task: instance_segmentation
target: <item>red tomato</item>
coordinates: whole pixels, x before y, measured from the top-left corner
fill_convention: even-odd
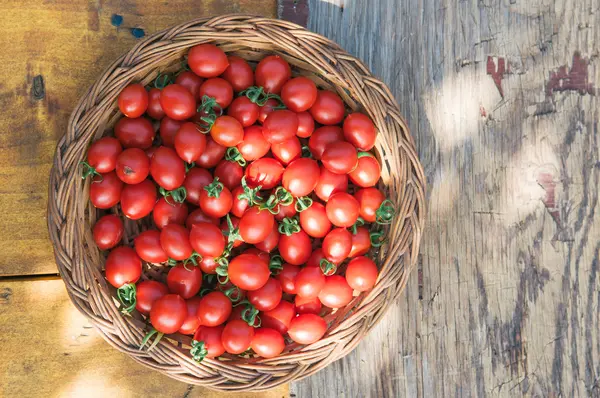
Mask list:
[[[317,315],[313,314],[302,314],[291,320],[288,332],[289,337],[295,342],[302,344],[311,344],[321,339],[327,330],[327,325],[324,319]]]
[[[205,150],[200,157],[196,162],[197,165],[206,169],[215,167],[218,163],[224,156],[227,148],[215,142],[211,137],[207,137],[207,142]]]
[[[190,234],[190,242],[193,249],[203,257],[212,257],[212,258],[220,256],[225,248],[226,241],[219,227],[215,224],[204,222],[193,224]]]
[[[118,157],[123,150],[120,142],[116,138],[110,137],[103,137],[91,144],[88,150],[87,157],[87,162],[97,173],[108,173],[116,169],[117,162]]]
[[[231,210],[233,203],[233,199],[230,190],[221,183],[220,183],[217,176],[213,182],[205,187],[201,192],[199,201],[200,207],[205,214],[210,217],[217,218],[223,217]]]
[[[164,146],[157,148],[150,162],[150,174],[157,184],[166,190],[170,191],[178,188],[183,184],[186,175],[184,162],[173,149]]]
[[[295,279],[300,270],[298,266],[287,263],[284,263],[282,269],[276,277],[280,282],[283,292],[290,294],[296,294]]]
[[[162,119],[165,115],[165,114],[160,104],[160,90],[156,88],[151,88],[148,94],[148,100],[147,115],[156,120]]]
[[[160,97],[160,104],[166,115],[175,120],[184,120],[196,115],[196,99],[188,89],[178,84],[170,84],[162,89]]]
[[[205,96],[212,98],[214,98],[216,102],[221,108],[223,110],[228,107],[231,103],[233,99],[233,89],[231,85],[227,80],[220,78],[212,78],[207,80],[200,86],[199,93],[199,98],[201,99]]]
[[[219,76],[226,70],[229,65],[229,62],[225,53],[218,47],[212,44],[202,44],[192,47],[189,51],[187,61],[190,68],[195,74],[201,77],[207,78]]]
[[[142,117],[138,118],[123,118],[118,121],[115,126],[114,129],[115,136],[125,148],[135,148],[146,149],[151,146],[155,136],[155,132],[151,122],[147,119]]]
[[[318,266],[312,267],[307,266],[299,271],[295,279],[294,284],[297,295],[306,298],[314,298],[318,296],[325,283],[325,276]]]
[[[325,258],[325,257],[321,248],[318,248],[313,251],[311,255],[307,261],[305,266],[308,267],[320,267],[320,264],[321,260]]]
[[[158,299],[168,294],[168,289],[166,285],[156,281],[149,280],[140,282],[136,286],[136,309],[141,313],[146,315],[150,313],[153,303]]]
[[[108,254],[105,265],[105,276],[109,283],[116,288],[119,288],[125,284],[136,283],[140,277],[142,272],[142,263],[139,257],[134,250],[126,246],[120,246],[115,248]]]
[[[230,190],[232,190],[240,185],[244,172],[243,168],[236,162],[227,160],[221,160],[214,170],[214,176],[219,178],[220,181]]]
[[[297,115],[299,123],[298,128],[296,135],[301,138],[307,138],[311,136],[314,130],[315,126],[315,122],[310,113],[305,111],[306,112],[299,112]]]
[[[201,192],[203,191],[205,186],[209,185],[214,179],[210,172],[203,168],[193,167],[187,173],[184,181],[183,186],[186,190],[186,200],[194,205],[199,206],[199,201]]]
[[[254,336],[254,327],[248,325],[245,321],[239,320],[232,320],[226,324],[222,334],[222,342],[226,351],[231,354],[241,354],[249,348]]]
[[[133,185],[125,185],[121,194],[121,208],[125,216],[133,220],[137,220],[149,215],[152,211],[157,200],[156,186],[149,180],[145,180],[140,183]]]
[[[298,117],[294,112],[287,110],[275,110],[269,114],[264,121],[263,126],[263,134],[266,140],[272,144],[281,143],[295,137],[298,127]]]
[[[159,129],[159,133],[162,141],[162,145],[173,148],[175,143],[175,137],[180,128],[186,123],[185,121],[175,120],[165,116],[161,121]]]
[[[271,231],[263,241],[255,244],[256,248],[264,252],[269,253],[275,249],[278,245],[280,235],[278,231],[278,226],[276,222],[274,222]]]
[[[237,145],[242,142],[244,135],[244,131],[242,125],[234,118],[230,116],[220,116],[215,121],[210,131],[210,134],[214,141],[219,144],[226,147],[232,147]]]
[[[244,194],[244,188],[240,185],[232,190],[232,195],[233,199],[231,213],[236,217],[241,218],[248,208],[249,206],[249,201],[243,196],[240,200],[240,195]]]
[[[371,246],[371,242],[369,230],[365,227],[361,227],[356,228],[356,233],[352,233],[352,245],[351,250],[348,256],[351,258],[356,256],[360,256],[366,254],[370,250]]]
[[[228,274],[230,279],[233,284],[244,290],[250,291],[259,289],[267,283],[270,273],[267,263],[260,259],[259,255],[249,254],[241,254],[231,260],[228,269]]]
[[[230,83],[236,92],[240,92],[254,85],[254,72],[248,63],[242,57],[231,55],[227,57],[229,65],[222,75],[222,77]]]
[[[344,228],[335,228],[329,232],[323,240],[322,245],[323,253],[326,259],[336,264],[341,263],[350,253],[352,246],[352,236],[350,232]]]
[[[189,231],[183,226],[176,224],[167,224],[162,230],[160,234],[160,240],[161,246],[170,259],[171,258],[177,261],[182,261],[190,257],[193,253],[193,249],[189,241]]]
[[[318,297],[322,304],[330,308],[340,308],[345,306],[353,299],[353,290],[347,283],[345,278],[339,275],[333,275],[331,276],[327,276],[325,284]]]
[[[243,127],[247,127],[251,126],[258,120],[259,112],[259,106],[252,102],[246,96],[242,96],[234,99],[233,101],[227,110],[227,114],[232,117],[239,121]]]
[[[214,258],[208,257],[203,257],[199,264],[199,266],[203,273],[210,274],[216,274],[216,270],[219,266],[219,265],[215,260]]]
[[[283,85],[291,78],[291,69],[289,64],[282,58],[277,55],[272,55],[266,57],[260,61],[255,70],[255,79],[257,85],[263,87],[264,91],[268,93],[278,94],[281,92]]]
[[[121,240],[123,235],[124,229],[122,221],[118,216],[111,214],[102,217],[96,222],[93,228],[93,237],[96,244],[100,250],[107,250],[116,246]]]
[[[260,314],[261,320],[261,324],[263,328],[270,328],[275,330],[281,334],[287,333],[291,321],[296,314],[294,305],[287,301],[282,300],[274,309]]]
[[[145,150],[145,152],[149,160],[153,157],[155,151],[158,148],[153,146]]]
[[[308,313],[317,315],[321,312],[322,304],[318,297],[311,298],[307,298],[303,297],[297,295],[295,298],[295,302],[296,310],[298,314],[308,314]]]
[[[149,101],[147,92],[143,85],[137,83],[131,84],[124,88],[119,95],[118,100],[118,106],[120,110],[126,117],[135,118],[142,116],[146,111]]]
[[[284,235],[280,235],[279,246],[280,256],[287,262],[296,265],[304,264],[308,259],[312,251],[311,247],[312,245],[310,238],[304,231],[300,230],[300,231],[290,236]]]
[[[260,311],[269,311],[277,307],[282,297],[282,290],[281,283],[277,279],[269,278],[265,285],[258,289],[247,293],[248,301]]]
[[[266,101],[265,105],[261,106],[259,112],[259,117],[258,119],[260,123],[264,123],[265,120],[268,115],[274,111],[274,110],[279,109],[279,103],[280,102],[275,99],[271,98]]]
[[[310,110],[310,112],[315,121],[324,125],[333,125],[338,124],[343,121],[345,110],[344,104],[339,95],[331,91],[323,90],[318,90],[317,98]]]
[[[255,247],[252,247],[247,249],[241,254],[250,254],[258,256],[261,261],[266,265],[268,266],[270,261],[270,257],[268,253],[262,251]]]
[[[197,209],[188,215],[186,222],[186,227],[191,230],[193,225],[198,223],[205,222],[213,224],[219,226],[219,219],[206,216],[201,209]]]
[[[294,198],[293,202],[288,205],[285,205],[279,204],[279,211],[275,216],[276,220],[281,221],[285,218],[290,218],[296,215],[297,213],[296,208],[295,210],[296,199]]]
[[[244,129],[244,134],[243,141],[237,145],[237,148],[245,160],[250,161],[256,160],[265,156],[270,149],[271,145],[264,137],[261,126],[251,126]]]
[[[330,197],[326,205],[326,209],[327,215],[332,224],[339,227],[349,228],[357,221],[359,214],[359,203],[353,196],[345,192],[337,192]]]
[[[152,325],[159,333],[170,334],[177,332],[181,327],[185,321],[187,316],[187,307],[183,298],[175,294],[168,294],[156,300],[152,306],[150,313],[150,321]]]
[[[90,185],[90,200],[94,206],[94,207],[102,209],[108,209],[118,204],[121,198],[124,183],[119,179],[114,171],[101,175],[96,177],[95,177]]]
[[[174,202],[171,203],[167,202],[165,198],[161,198],[155,203],[153,211],[153,216],[154,222],[158,229],[161,229],[165,226],[173,223],[183,225],[185,224],[188,214],[188,208],[186,204]]]
[[[259,356],[265,358],[272,358],[276,357],[282,353],[285,347],[284,337],[280,333],[273,329],[263,327],[255,330],[253,338],[250,345],[253,351]]]
[[[240,219],[239,230],[241,236],[244,242],[251,244],[256,244],[261,242],[267,238],[271,232],[275,223],[274,216],[267,210],[261,210],[257,207],[252,207],[246,211]]]
[[[321,203],[313,202],[313,204],[307,209],[300,213],[300,224],[303,230],[310,236],[316,238],[323,238],[328,233],[332,226],[332,225],[327,216],[325,208]]]
[[[221,339],[224,326],[211,327],[205,326],[200,326],[196,332],[194,336],[194,340],[204,343],[204,347],[207,351],[206,358],[215,358],[221,356],[225,351]]]
[[[197,311],[201,298],[199,297],[192,297],[186,301],[187,315],[182,326],[181,327],[178,332],[182,334],[189,335],[193,335],[200,326],[200,321],[196,315]]]
[[[309,195],[316,187],[320,175],[319,166],[315,160],[308,158],[301,158],[290,163],[283,173],[282,184],[293,196],[297,197]]]
[[[367,152],[361,152],[359,155],[357,167],[349,173],[349,177],[352,182],[357,185],[364,188],[367,187],[371,187],[377,184],[381,174],[380,164],[374,156]]]
[[[156,230],[148,230],[140,233],[134,240],[135,251],[144,261],[152,263],[160,263],[168,261],[168,257],[163,249],[160,242],[160,232]]]
[[[372,223],[376,221],[376,212],[379,208],[381,204],[385,199],[384,195],[379,189],[375,188],[365,188],[357,191],[354,196],[357,201],[359,205],[359,212],[360,216],[367,222]]]
[[[341,128],[337,126],[324,126],[315,130],[311,137],[310,137],[308,145],[312,155],[316,159],[321,159],[323,153],[326,147],[331,143],[343,141],[343,133]]]
[[[176,77],[175,83],[186,88],[190,92],[194,98],[198,98],[199,89],[202,84],[204,80],[202,78],[190,71],[183,71]]]
[[[317,98],[317,87],[313,81],[303,76],[299,76],[286,82],[281,91],[281,98],[286,107],[295,112],[301,112],[306,111],[312,107]]]
[[[348,178],[346,174],[337,174],[330,171],[321,165],[319,178],[316,186],[314,190],[316,194],[319,198],[325,202],[327,202],[332,194],[339,192],[346,192],[348,189]]]
[[[284,168],[278,160],[270,158],[261,158],[251,163],[246,169],[245,173],[246,181],[249,187],[254,188],[261,185],[261,189],[266,190],[275,188],[281,180]]]
[[[341,174],[346,174],[357,168],[358,162],[358,157],[355,146],[347,142],[335,142],[328,144],[322,155],[321,160],[323,164],[326,168],[334,173]]]
[[[374,147],[376,139],[376,132],[374,124],[368,116],[360,113],[350,113],[345,119],[343,125],[343,130],[345,139],[361,151],[368,151]]]
[[[171,293],[177,294],[183,298],[188,299],[196,295],[200,290],[202,283],[202,272],[198,267],[192,266],[187,268],[182,264],[180,264],[170,269],[167,275],[167,285]]]
[[[378,269],[375,263],[369,257],[361,256],[353,259],[349,262],[345,274],[348,285],[353,289],[361,292],[369,290],[375,285],[378,275]]]
[[[298,138],[295,136],[290,139],[278,144],[272,144],[271,149],[274,157],[286,165],[295,160],[301,157],[302,153],[302,146]]]
[[[122,151],[117,159],[116,172],[119,179],[128,184],[137,184],[146,179],[149,173],[150,162],[145,152],[138,148],[130,148]]]
[[[174,140],[174,146],[179,157],[187,163],[195,162],[201,155],[204,151],[206,147],[206,135],[200,132],[195,124],[190,122],[188,122],[183,124],[176,134]]]

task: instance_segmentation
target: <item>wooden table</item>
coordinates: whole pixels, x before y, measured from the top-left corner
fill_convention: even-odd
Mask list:
[[[333,39],[366,62],[392,89],[411,127],[428,177],[428,218],[419,266],[411,277],[404,295],[353,353],[311,377],[291,385],[291,393],[298,397],[584,396],[600,394],[600,312],[598,286],[600,235],[598,192],[600,165],[598,140],[600,11],[596,0],[431,0],[380,0],[376,3],[345,0],[280,1],[282,16],[306,22],[309,28]],[[45,224],[47,180],[56,141],[65,129],[68,116],[77,99],[108,64],[136,42],[129,29],[139,27],[150,33],[196,16],[230,12],[249,12],[275,16],[274,0],[179,1],[168,6],[159,1],[39,2],[30,1],[0,3],[2,78],[0,82],[3,133],[0,137],[0,250],[0,342],[4,353],[0,366],[0,396],[87,396],[109,392],[124,396],[210,396],[207,390],[188,386],[145,369],[108,346],[70,304],[56,272]],[[109,21],[114,13],[125,17],[119,30]],[[271,391],[272,397],[288,395],[286,387]],[[41,94],[39,75],[43,78],[45,95]]]

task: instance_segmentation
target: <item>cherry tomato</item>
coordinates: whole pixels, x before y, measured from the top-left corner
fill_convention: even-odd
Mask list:
[[[323,238],[322,247],[323,253],[326,259],[336,264],[341,263],[350,253],[352,246],[352,236],[350,232],[344,228],[334,228]]]
[[[328,233],[332,226],[332,225],[327,216],[325,208],[321,203],[313,202],[309,208],[300,213],[300,225],[305,232],[310,236],[316,238],[323,238]]]
[[[157,299],[152,306],[150,313],[150,321],[152,325],[159,333],[170,334],[177,332],[181,328],[187,317],[187,307],[183,298],[175,294],[169,294]]]
[[[353,299],[353,290],[347,283],[345,278],[339,275],[333,275],[331,276],[327,276],[325,284],[318,297],[322,304],[330,308],[340,308],[345,306]]]
[[[272,358],[276,357],[282,353],[285,347],[284,337],[280,333],[273,329],[263,327],[255,330],[253,338],[250,345],[253,351],[259,356],[265,358]]]
[[[160,240],[161,246],[170,259],[171,258],[177,261],[182,261],[190,257],[193,253],[193,249],[189,241],[189,231],[183,226],[176,224],[167,224],[162,230],[160,234]]]
[[[204,151],[206,147],[206,135],[200,132],[195,124],[190,122],[187,122],[182,125],[176,134],[174,140],[174,146],[176,151],[180,158],[184,160],[187,163],[195,162],[201,155]]]
[[[141,116],[145,113],[148,106],[148,94],[143,85],[136,83],[135,84],[131,84],[124,88],[119,95],[118,100],[118,106],[121,112],[127,117],[132,118],[136,118]]]
[[[186,200],[194,205],[199,206],[200,195],[203,190],[205,186],[209,185],[214,179],[210,172],[203,168],[193,167],[187,173],[184,181],[183,186],[186,190]]]
[[[175,143],[175,137],[180,128],[187,122],[180,120],[175,120],[165,116],[161,121],[159,129],[159,132],[163,145],[169,147],[173,148]]]
[[[143,117],[137,118],[123,118],[118,121],[115,126],[114,129],[115,136],[125,148],[135,148],[146,149],[151,146],[155,136],[155,132],[151,122]]]
[[[359,212],[360,216],[367,222],[371,222],[372,223],[376,221],[376,212],[379,208],[381,204],[385,199],[384,195],[379,189],[375,188],[365,188],[357,191],[354,196],[357,201],[359,205]]]
[[[300,231],[289,236],[282,234],[279,241],[279,249],[281,257],[287,262],[296,265],[304,264],[308,259],[312,251],[311,248],[312,244],[308,235],[302,229]]]
[[[246,200],[243,195],[241,200],[239,196],[244,194],[244,188],[240,185],[232,190],[232,197],[233,199],[231,213],[236,217],[241,218],[248,208],[250,203]]]
[[[376,139],[376,132],[374,124],[368,116],[360,113],[350,113],[345,119],[343,125],[343,130],[345,139],[361,151],[368,151],[374,147]]]
[[[126,246],[120,246],[115,248],[108,254],[105,265],[105,276],[109,283],[116,288],[119,288],[126,284],[136,283],[140,277],[142,272],[142,264],[141,260],[134,250]]]
[[[331,195],[326,205],[326,209],[327,215],[332,224],[339,227],[349,228],[357,221],[359,214],[359,203],[353,196],[345,192],[337,192]]]
[[[297,265],[293,265],[288,263],[284,263],[282,269],[276,277],[280,282],[283,292],[290,294],[296,294],[295,279],[300,270],[300,269]]]
[[[203,257],[199,264],[199,266],[203,273],[210,274],[216,274],[216,270],[219,266],[219,262],[218,264],[215,260],[215,258],[207,257]]]
[[[297,197],[309,195],[316,187],[320,175],[319,166],[315,160],[308,158],[300,158],[290,163],[283,173],[282,184],[293,196]]]
[[[326,168],[334,173],[341,174],[346,174],[357,168],[358,160],[356,149],[353,145],[347,142],[336,142],[328,144],[322,155],[321,160],[323,164]]]
[[[211,327],[205,326],[200,326],[197,330],[194,336],[194,340],[204,343],[204,347],[207,351],[206,358],[215,358],[220,356],[225,353],[225,349],[223,346],[221,337],[223,332],[224,326]]]
[[[242,142],[244,135],[244,131],[242,125],[234,118],[230,116],[220,116],[215,121],[210,131],[210,135],[215,142],[226,147],[232,147],[237,145]]]
[[[316,298],[325,284],[325,276],[318,266],[312,267],[307,266],[299,271],[295,279],[294,284],[297,295],[306,298]]]
[[[172,267],[167,274],[167,284],[170,292],[180,295],[183,299],[188,299],[196,295],[200,290],[202,283],[202,271],[197,267],[193,266],[187,267],[180,263],[179,265]]]
[[[281,283],[277,279],[269,278],[265,285],[258,289],[247,293],[248,301],[260,311],[269,311],[277,307],[282,297],[282,290]]]
[[[286,107],[295,112],[301,112],[306,111],[312,107],[317,98],[317,87],[313,81],[303,76],[299,76],[286,82],[281,91],[281,98]]]
[[[291,69],[289,64],[282,58],[277,55],[272,55],[266,57],[260,61],[255,70],[255,79],[257,85],[263,87],[264,91],[268,93],[278,94],[281,92],[283,85],[291,78]]]
[[[193,335],[200,326],[200,321],[196,315],[197,311],[201,298],[199,297],[193,297],[186,300],[187,315],[183,323],[178,332],[182,334],[189,335]]]
[[[167,261],[168,257],[161,245],[160,238],[160,232],[156,230],[148,230],[140,233],[134,240],[135,251],[144,261],[152,263],[162,263]]]
[[[313,116],[314,120],[323,125],[333,125],[338,124],[343,121],[345,110],[344,104],[339,95],[331,91],[323,90],[318,90],[317,98],[310,110],[311,115]]]
[[[289,337],[295,342],[301,344],[311,344],[321,339],[327,330],[327,325],[324,319],[317,315],[313,314],[302,314],[291,320],[288,332]]]
[[[322,165],[320,171],[319,179],[316,186],[314,190],[316,194],[319,198],[325,202],[327,202],[332,194],[339,192],[346,192],[348,189],[348,178],[346,174],[337,174],[330,171]]]
[[[261,189],[266,190],[275,188],[281,180],[284,169],[283,165],[278,160],[270,158],[261,158],[248,165],[245,172],[246,181],[249,187],[254,188],[261,186]]]
[[[231,210],[233,203],[233,199],[230,190],[221,183],[216,177],[213,182],[205,187],[201,192],[199,201],[200,207],[205,214],[210,217],[217,218],[223,217]]]
[[[247,127],[251,126],[258,120],[259,112],[259,106],[252,102],[246,96],[242,96],[234,99],[230,105],[227,110],[227,114],[232,117],[239,121],[243,127]]]
[[[148,100],[147,115],[156,120],[162,119],[165,115],[165,114],[160,104],[160,90],[156,88],[151,88],[148,94]]]
[[[221,108],[223,110],[228,107],[231,103],[233,99],[233,89],[231,85],[227,80],[220,78],[212,78],[207,80],[200,86],[199,93],[199,97],[201,100],[205,96],[212,98],[214,98],[216,102]]]
[[[345,274],[348,285],[353,289],[361,292],[369,290],[375,285],[378,275],[378,270],[376,264],[370,258],[363,256],[352,259],[348,264]]]
[[[305,266],[308,267],[320,267],[321,260],[325,258],[325,257],[321,248],[318,248],[313,251],[311,255],[307,261]]]
[[[90,200],[94,206],[94,207],[102,209],[108,209],[118,204],[121,198],[124,183],[119,179],[114,171],[95,177],[90,185]]]
[[[145,152],[138,148],[130,148],[122,151],[117,159],[116,172],[119,179],[128,184],[137,184],[146,179],[149,173],[150,162]]]
[[[272,144],[271,149],[273,156],[285,165],[301,157],[302,153],[302,147],[300,142],[298,138],[295,136],[281,143],[276,144]]]
[[[295,210],[296,199],[294,198],[293,202],[288,205],[285,205],[279,204],[279,211],[275,216],[276,220],[281,221],[285,218],[290,218],[296,215],[297,213],[296,208]]]
[[[190,242],[193,249],[203,257],[212,257],[212,258],[220,256],[225,248],[226,241],[219,226],[211,223],[203,222],[193,224],[190,234]]]
[[[190,92],[194,98],[198,98],[199,89],[202,84],[204,80],[200,77],[194,73],[190,71],[183,71],[176,77],[175,83],[186,88]]]
[[[371,247],[371,243],[369,230],[365,227],[361,227],[356,228],[356,233],[352,233],[352,245],[351,250],[348,256],[351,258],[356,256],[360,256],[365,254],[369,251]]]
[[[263,241],[255,244],[256,248],[264,252],[269,253],[275,249],[278,245],[280,235],[278,231],[278,226],[276,222],[274,222],[271,231]]]
[[[259,112],[259,116],[258,121],[263,124],[267,116],[275,110],[280,108],[280,104],[278,100],[271,98],[266,101],[265,105],[261,106]]]
[[[287,301],[282,300],[274,309],[260,314],[262,328],[270,328],[275,330],[281,334],[287,333],[291,321],[296,314],[294,305]]]
[[[125,185],[122,191],[121,198],[121,209],[126,217],[133,220],[137,220],[149,215],[152,211],[157,201],[157,197],[156,188],[153,182],[149,180],[145,180],[140,183],[133,185]]]
[[[190,68],[195,74],[201,77],[207,78],[219,76],[226,70],[229,65],[229,62],[225,53],[218,47],[212,44],[202,44],[192,47],[189,51],[187,61]]]
[[[97,173],[108,173],[116,169],[117,162],[118,157],[123,150],[120,142],[116,138],[110,137],[103,137],[91,144],[88,150],[87,157],[87,162]]]
[[[266,140],[272,144],[281,143],[295,137],[298,127],[298,117],[293,111],[285,110],[274,110],[267,116],[263,123],[263,134]]]
[[[262,242],[272,231],[275,220],[273,215],[267,210],[261,210],[256,206],[247,210],[240,219],[239,230],[241,236],[244,242],[251,244],[256,244]]]
[[[357,167],[349,173],[349,177],[352,182],[357,185],[364,188],[367,187],[371,187],[377,184],[381,174],[380,164],[374,156],[367,152],[361,152],[359,155]]]
[[[244,129],[244,136],[242,142],[237,145],[237,148],[245,160],[250,161],[256,160],[265,156],[270,149],[271,145],[264,137],[261,126],[251,126]]]
[[[240,92],[254,85],[254,72],[248,63],[242,57],[231,55],[227,57],[229,65],[222,75],[222,77],[230,83],[236,92]]]
[[[244,172],[243,168],[236,162],[227,160],[221,160],[214,170],[214,176],[219,178],[220,181],[230,190],[232,190],[240,185]]]
[[[96,244],[100,250],[107,250],[116,246],[121,240],[123,235],[124,229],[122,221],[118,216],[111,214],[102,217],[96,222],[93,228],[93,237]]]
[[[186,223],[186,227],[191,230],[193,225],[198,223],[205,222],[213,224],[219,226],[219,218],[214,218],[207,216],[203,213],[201,209],[196,209],[187,216]]]
[[[301,138],[307,138],[311,136],[314,130],[315,126],[315,122],[310,113],[305,111],[306,112],[299,112],[297,115],[299,123],[298,128],[296,135]]]
[[[233,284],[244,290],[251,291],[259,289],[267,283],[270,275],[268,264],[257,255],[251,254],[241,254],[231,260],[228,269],[228,274],[230,279]]]
[[[227,148],[215,142],[211,137],[207,137],[207,142],[205,150],[196,162],[197,165],[206,169],[215,167],[218,163],[224,156]]]
[[[294,300],[296,308],[297,314],[306,314],[308,313],[317,315],[321,312],[322,304],[318,297],[311,298],[307,298],[297,295]]]
[[[167,116],[175,120],[185,120],[196,114],[196,99],[188,89],[178,84],[170,84],[162,89],[160,97],[160,104],[166,115]]]
[[[169,292],[166,285],[156,281],[149,280],[140,282],[136,286],[136,310],[141,313],[146,315],[150,313],[153,303],[158,299],[168,294]]]
[[[320,160],[325,149],[330,143],[338,142],[343,141],[343,132],[341,128],[337,126],[324,126],[315,130],[311,136],[308,143],[309,149],[314,159]]]
[[[245,321],[239,320],[233,320],[227,323],[222,333],[222,343],[227,353],[234,354],[240,354],[249,348],[254,336],[254,327],[248,325]]]
[[[183,184],[186,175],[185,170],[185,165],[183,161],[173,149],[164,146],[157,148],[150,162],[150,173],[155,182],[164,189],[170,191],[178,188]]]
[[[161,198],[155,203],[153,211],[153,220],[158,229],[162,229],[165,226],[173,223],[183,225],[185,224],[188,214],[188,206],[184,203],[179,203],[175,202],[169,203],[165,198]]]

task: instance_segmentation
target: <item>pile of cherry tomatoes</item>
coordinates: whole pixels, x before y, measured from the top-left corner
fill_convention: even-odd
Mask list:
[[[118,107],[124,116],[114,125],[114,136],[105,136],[90,144],[82,176],[91,178],[89,195],[92,204],[99,209],[113,209],[94,224],[93,238],[99,248],[106,251],[105,278],[115,288],[124,313],[138,310],[152,326],[143,346],[158,332],[152,347],[165,334],[193,335],[191,354],[197,361],[230,353],[271,358],[283,353],[287,338],[298,344],[311,344],[321,339],[327,331],[326,315],[349,304],[355,296],[374,287],[379,269],[368,255],[385,240],[382,225],[391,223],[395,210],[377,187],[381,169],[377,159],[369,152],[375,144],[376,130],[372,121],[363,113],[347,113],[342,98],[332,91],[320,90],[305,76],[292,77],[290,65],[278,55],[268,55],[254,67],[240,57],[225,54],[219,47],[207,43],[190,48],[183,69],[176,75],[159,75],[151,89],[135,83],[124,88],[118,98]],[[142,220],[143,229],[128,246],[122,244],[124,226],[120,214],[132,220]],[[150,269],[163,271],[148,277]]]

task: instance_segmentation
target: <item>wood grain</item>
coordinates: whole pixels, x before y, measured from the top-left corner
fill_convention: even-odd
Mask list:
[[[337,396],[388,397],[501,396],[568,397],[600,396],[600,315],[598,273],[600,231],[598,193],[600,166],[598,139],[600,69],[598,65],[600,34],[600,8],[596,0],[559,0],[455,1],[381,0],[376,4],[354,0],[309,0],[308,28],[339,42],[349,52],[363,59],[392,89],[414,134],[429,181],[429,215],[423,240],[421,262],[404,295],[372,333],[348,356],[312,377],[293,384],[292,393],[299,397],[326,397]]]

